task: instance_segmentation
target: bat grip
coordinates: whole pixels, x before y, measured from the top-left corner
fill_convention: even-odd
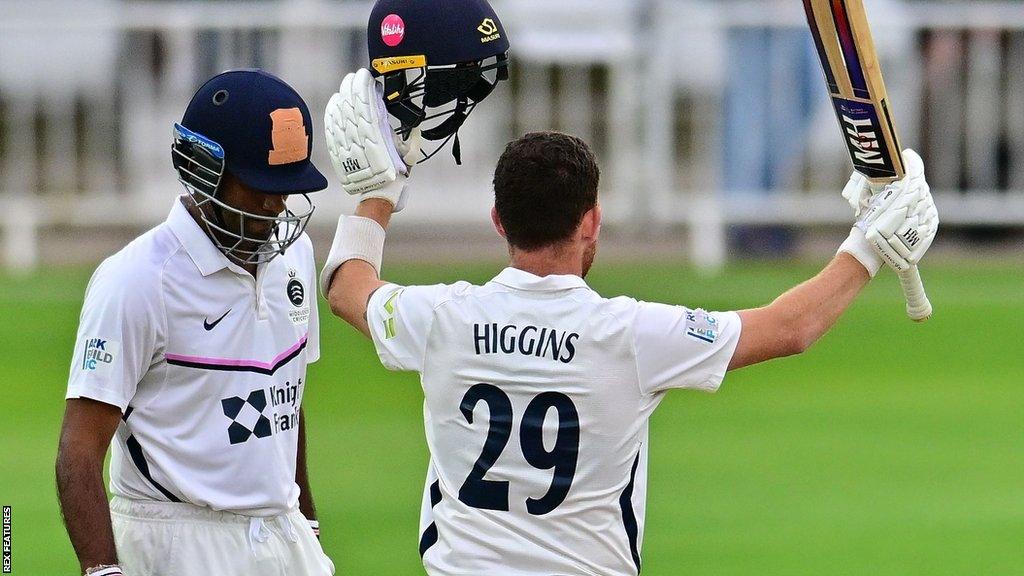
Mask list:
[[[916,322],[923,322],[927,320],[931,317],[933,310],[932,306],[926,294],[919,270],[917,266],[914,266],[899,274],[899,276],[906,299],[907,305],[907,313],[910,318]]]

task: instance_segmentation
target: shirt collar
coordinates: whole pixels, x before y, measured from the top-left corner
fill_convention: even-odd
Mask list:
[[[541,277],[519,269],[508,267],[496,276],[492,281],[514,289],[529,291],[558,291],[589,287],[581,277],[574,275],[550,275]]]
[[[174,202],[167,220],[169,226],[193,262],[204,277],[209,276],[225,268],[235,269],[225,255],[218,249],[185,207],[180,198],[175,198]]]

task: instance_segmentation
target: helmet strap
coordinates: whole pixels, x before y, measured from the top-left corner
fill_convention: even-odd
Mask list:
[[[478,66],[479,76],[471,86],[456,98],[454,110],[431,115],[427,115],[427,106],[420,106],[414,103],[414,95],[424,92],[427,73],[426,69],[414,80],[410,83],[404,71],[384,75],[384,91],[386,95],[398,95],[385,101],[389,113],[401,122],[398,133],[404,137],[425,121],[447,115],[448,117],[437,126],[422,131],[422,137],[428,141],[441,141],[440,146],[432,152],[424,154],[424,158],[416,163],[422,163],[432,158],[446,146],[449,141],[453,141],[452,155],[458,165],[462,165],[462,153],[459,132],[478,103],[490,96],[498,84],[509,79],[507,54],[499,55],[496,62],[486,66]],[[493,83],[483,73],[493,69],[497,72]]]

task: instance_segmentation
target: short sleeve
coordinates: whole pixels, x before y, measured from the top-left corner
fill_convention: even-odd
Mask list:
[[[370,298],[367,308],[367,320],[378,355],[383,365],[391,371],[422,371],[428,336],[433,322],[435,305],[447,289],[446,285],[405,287],[389,284],[378,289]]]
[[[715,393],[720,387],[739,340],[741,329],[740,316],[734,312],[720,313],[669,305],[640,302],[634,322],[634,341],[640,385],[643,392],[653,394],[675,388],[692,389]]]
[[[82,310],[71,366],[66,398],[88,398],[116,406],[124,412],[134,396],[139,382],[152,364],[157,348],[158,335],[162,333],[162,308],[158,283],[141,282],[133,274],[121,273],[108,261],[97,270],[89,284]]]

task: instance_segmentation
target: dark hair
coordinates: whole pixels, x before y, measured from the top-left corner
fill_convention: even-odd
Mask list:
[[[595,207],[597,201],[600,170],[593,154],[585,142],[577,137],[556,132],[538,132],[528,134],[508,144],[497,165],[493,181],[496,211],[511,246],[526,250],[534,250],[568,240],[579,225],[585,213]]]

